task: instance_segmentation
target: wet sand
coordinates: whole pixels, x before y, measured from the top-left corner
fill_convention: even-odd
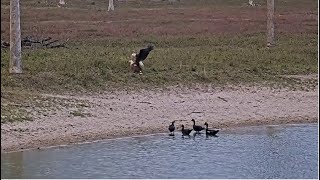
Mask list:
[[[61,145],[111,138],[164,132],[168,132],[168,125],[174,120],[176,120],[176,133],[180,135],[180,125],[183,124],[188,128],[192,128],[191,118],[196,119],[196,123],[203,126],[206,121],[210,127],[220,128],[222,131],[232,127],[242,126],[276,124],[305,123],[311,123],[318,122],[318,90],[296,91],[285,89],[272,89],[264,87],[239,87],[228,88],[195,87],[191,89],[175,87],[166,90],[131,92],[124,91],[110,92],[106,92],[102,94],[88,95],[43,95],[59,99],[69,99],[84,100],[88,102],[89,106],[83,106],[83,116],[69,116],[74,107],[61,108],[45,115],[34,115],[34,121],[29,121],[1,124],[1,152],[6,152],[32,148],[38,148],[50,146]]]

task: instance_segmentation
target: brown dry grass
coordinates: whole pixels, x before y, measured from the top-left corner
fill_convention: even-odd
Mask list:
[[[74,41],[92,40],[114,38],[135,38],[148,36],[163,37],[189,36],[242,35],[265,32],[266,26],[266,8],[264,2],[256,1],[262,6],[252,7],[248,7],[240,1],[230,1],[213,3],[208,1],[203,1],[197,4],[192,4],[188,0],[184,3],[169,4],[159,2],[152,4],[145,1],[139,2],[142,7],[134,8],[138,4],[120,2],[115,12],[106,12],[106,4],[99,0],[95,1],[94,6],[89,2],[85,3],[83,2],[68,4],[66,8],[53,7],[52,2],[48,5],[29,0],[22,3],[21,17],[22,27],[22,36],[30,35],[39,36],[49,36],[60,39],[64,39],[68,38]],[[276,4],[276,29],[277,33],[293,34],[308,33],[317,33],[317,18],[318,16],[315,1],[309,0],[302,4],[297,1]],[[8,40],[9,36],[9,11],[8,6],[2,5],[1,22],[1,38]],[[2,1],[1,4],[7,4]],[[31,6],[40,6],[36,8]]]

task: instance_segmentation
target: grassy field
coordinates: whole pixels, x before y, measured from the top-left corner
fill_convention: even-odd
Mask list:
[[[212,84],[216,86],[261,83],[277,87],[284,86],[295,88],[313,88],[319,83],[315,80],[302,81],[298,79],[284,77],[284,75],[311,74],[318,72],[318,5],[316,0],[306,0],[276,1],[276,46],[270,49],[266,48],[266,1],[259,0],[255,1],[259,6],[252,7],[246,6],[247,1],[233,0],[202,0],[198,1],[184,0],[177,2],[136,0],[116,2],[116,11],[107,13],[107,1],[97,0],[84,1],[73,0],[64,8],[57,8],[56,1],[24,0],[21,4],[21,21],[22,37],[31,36],[39,38],[50,37],[64,41],[68,39],[67,48],[48,49],[44,48],[24,48],[22,54],[24,73],[19,75],[8,75],[9,49],[1,49],[1,104],[12,104],[15,94],[32,96],[39,92],[81,92],[102,91],[106,89],[124,89],[140,87],[146,88],[165,87],[173,85],[191,86],[195,84]],[[150,43],[154,43],[155,48],[145,62],[146,69],[143,75],[132,74],[127,64],[131,54]],[[1,39],[9,42],[9,0],[3,0],[1,4]],[[1,105],[1,117],[3,113],[11,114],[12,108]]]

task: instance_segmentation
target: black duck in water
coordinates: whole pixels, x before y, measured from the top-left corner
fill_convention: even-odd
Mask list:
[[[182,126],[181,124],[182,129],[181,130],[183,136],[189,136],[190,132],[191,134],[192,129],[185,129],[183,124]]]
[[[208,124],[206,121],[204,125],[206,126],[206,135],[215,136],[219,131],[220,130],[208,129]]]
[[[172,124],[168,126],[170,127],[168,128],[170,132],[170,135],[173,136],[174,134],[175,126],[174,125],[175,121],[172,121]]]
[[[199,126],[195,125],[195,120],[194,119],[190,120],[193,121],[193,131],[194,129],[197,133],[201,133],[199,132],[205,129],[201,126]]]

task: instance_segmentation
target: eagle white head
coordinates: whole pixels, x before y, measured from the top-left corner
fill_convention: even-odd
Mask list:
[[[136,53],[132,53],[131,56],[132,60],[135,60],[136,56]]]
[[[135,61],[136,55],[136,53],[132,53],[131,55],[131,59],[129,61],[130,65],[133,65]]]

